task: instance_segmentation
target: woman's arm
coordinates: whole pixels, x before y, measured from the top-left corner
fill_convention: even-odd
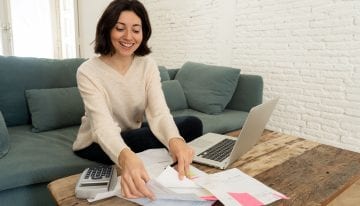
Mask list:
[[[84,103],[85,111],[87,119],[90,122],[92,134],[94,134],[94,141],[99,144],[104,151],[110,158],[114,163],[118,163],[118,156],[123,149],[127,147],[120,136],[121,129],[115,122],[112,117],[111,113],[110,108],[106,100],[106,92],[96,78],[92,76],[81,71],[78,71],[77,76],[77,81],[79,90]]]
[[[156,137],[167,147],[168,147],[172,156],[173,160],[178,162],[177,166],[177,170],[179,173],[179,178],[182,179],[185,175],[189,174],[189,166],[192,161],[194,153],[193,149],[187,145],[184,139],[180,135],[173,118],[167,105],[161,86],[160,76],[158,68],[156,64],[152,62],[147,69],[151,73],[148,77],[146,85],[147,103],[145,111],[146,113],[146,117],[149,123],[150,128]]]
[[[112,117],[110,109],[110,105],[107,104],[106,97],[106,91],[102,91],[102,87],[96,83],[96,80],[80,72],[77,74],[78,86],[84,102],[86,114],[87,115],[91,125],[91,129],[97,138],[97,142],[108,156],[122,169],[121,182],[122,193],[125,197],[130,198],[147,197],[154,200],[154,194],[146,187],[146,183],[149,179],[149,177],[142,162],[126,145],[121,137],[121,129],[115,122]]]

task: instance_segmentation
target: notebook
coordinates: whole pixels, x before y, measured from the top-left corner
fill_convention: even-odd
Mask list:
[[[276,98],[267,102],[254,107],[250,111],[238,137],[236,138],[220,134],[210,133],[205,134],[188,143],[195,151],[195,156],[193,161],[199,163],[204,164],[222,169],[226,169],[230,165],[253,147],[258,142],[273,111],[279,99],[280,98]]]

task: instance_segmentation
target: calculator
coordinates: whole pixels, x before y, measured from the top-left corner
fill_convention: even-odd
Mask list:
[[[117,173],[115,165],[110,166],[104,165],[98,165],[100,166],[90,167],[85,169],[82,173],[76,185],[75,192],[75,197],[83,199],[93,198],[99,193],[110,191],[114,188],[117,183]]]

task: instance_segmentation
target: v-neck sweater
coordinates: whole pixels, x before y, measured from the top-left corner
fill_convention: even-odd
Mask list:
[[[153,59],[148,56],[141,57],[135,56],[128,70],[125,74],[121,74],[101,60],[99,57],[93,57],[86,61],[79,67],[76,77],[79,90],[84,103],[85,110],[85,114],[82,118],[81,123],[77,137],[73,145],[73,150],[80,150],[85,148],[94,142],[98,144],[114,163],[118,164],[118,156],[123,149],[128,147],[123,140],[120,133],[124,131],[140,128],[145,114],[151,130],[156,137],[167,147],[170,138],[177,137],[181,137],[168,107],[162,90],[159,71],[157,65]]]

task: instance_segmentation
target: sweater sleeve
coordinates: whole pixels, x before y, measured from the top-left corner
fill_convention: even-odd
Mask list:
[[[147,71],[150,71],[147,77],[146,88],[146,96],[147,94],[145,113],[151,130],[158,139],[167,147],[169,147],[169,140],[175,137],[182,138],[179,133],[178,129],[175,123],[168,107],[162,90],[161,83],[160,74],[157,66],[155,62],[151,61],[148,65]]]
[[[77,79],[78,87],[84,103],[86,116],[87,116],[91,126],[91,132],[93,137],[93,141],[97,142],[104,151],[110,158],[114,163],[118,164],[118,155],[123,149],[127,147],[120,135],[121,129],[118,125],[113,119],[111,113],[111,109],[106,100],[107,96],[106,92],[96,79],[97,78],[92,76],[81,71],[78,71],[77,75]]]

